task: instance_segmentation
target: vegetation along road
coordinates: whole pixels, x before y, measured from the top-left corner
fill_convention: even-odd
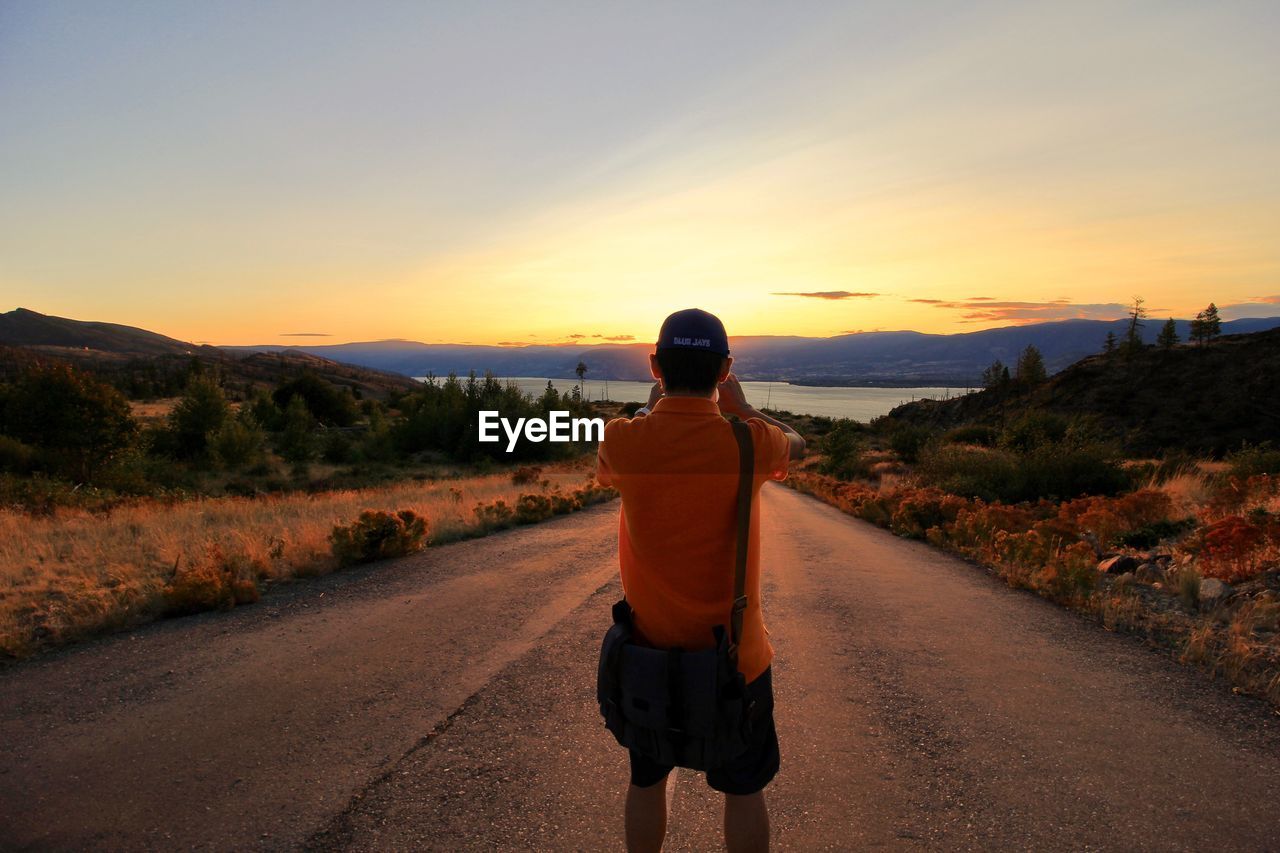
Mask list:
[[[618,590],[615,566],[616,504],[276,591],[256,607],[165,622],[9,667],[0,673],[0,835],[6,848],[102,848],[607,849],[619,847],[626,760],[601,725],[594,702],[594,657]],[[1240,697],[1129,637],[1116,635],[920,543],[905,541],[784,488],[770,485],[763,496],[767,618],[778,654],[774,667],[784,768],[770,790],[776,844],[785,849],[1278,849],[1280,841],[1280,719],[1265,703]],[[699,777],[686,773],[674,785],[670,849],[718,848],[719,806]]]

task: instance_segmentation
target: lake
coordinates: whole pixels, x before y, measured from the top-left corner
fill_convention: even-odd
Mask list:
[[[748,400],[755,408],[769,408],[802,414],[849,418],[864,421],[886,414],[901,403],[924,398],[945,399],[966,393],[964,389],[936,387],[883,388],[877,387],[830,387],[800,386],[782,382],[762,382],[746,381],[742,384]],[[605,399],[622,402],[647,400],[651,383],[612,381],[606,382],[589,379],[585,384],[585,395],[592,400]],[[540,395],[545,388],[548,378],[510,377],[499,380],[514,384],[527,394]],[[567,392],[578,384],[576,380],[552,379],[556,391]]]

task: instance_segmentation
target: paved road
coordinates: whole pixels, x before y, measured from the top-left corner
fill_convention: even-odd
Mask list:
[[[618,849],[626,760],[602,728],[593,701],[594,657],[618,589],[613,551],[617,505],[277,591],[255,607],[164,623],[0,672],[0,848]],[[775,676],[784,767],[769,792],[777,847],[785,849],[1280,849],[1280,718],[1260,702],[1234,697],[1201,674],[1024,593],[1011,591],[968,564],[894,537],[776,485],[765,491],[766,614],[776,649]],[[674,785],[670,850],[709,850],[719,846],[719,804],[696,773]]]

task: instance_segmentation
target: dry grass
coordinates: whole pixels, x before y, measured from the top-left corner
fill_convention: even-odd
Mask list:
[[[511,472],[432,482],[410,482],[376,488],[254,498],[215,498],[176,503],[141,501],[98,513],[66,508],[38,518],[18,511],[0,510],[0,655],[23,656],[43,646],[59,645],[89,635],[137,624],[169,613],[209,608],[192,606],[191,593],[212,607],[256,600],[258,583],[324,573],[338,567],[328,538],[336,525],[352,523],[363,510],[410,511],[427,520],[430,545],[488,532],[494,526],[493,515],[480,516],[479,506],[516,505],[522,493],[567,494],[592,484],[592,468],[584,461],[544,467],[538,483],[513,484]]]
[[[181,399],[174,397],[143,401],[130,401],[129,404],[132,416],[139,421],[155,421],[167,418],[170,413]]]
[[[848,513],[907,537],[921,539],[987,566],[1012,586],[1030,589],[1059,603],[1095,614],[1105,626],[1142,635],[1224,676],[1240,690],[1265,697],[1280,706],[1280,587],[1274,586],[1280,556],[1280,479],[1264,476],[1245,479],[1210,475],[1194,467],[1169,479],[1120,496],[1006,505],[967,499],[915,484],[910,474],[885,476],[879,481],[842,481],[807,471],[794,472],[786,483]],[[1141,573],[1118,579],[1099,573],[1096,549],[1127,551],[1139,560],[1155,562],[1156,551],[1165,554],[1157,584]],[[1237,585],[1228,601],[1209,608],[1200,599],[1202,578],[1215,578]],[[1139,544],[1122,545],[1130,534],[1140,534]]]

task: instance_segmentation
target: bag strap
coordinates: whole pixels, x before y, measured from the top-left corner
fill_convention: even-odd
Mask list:
[[[730,654],[735,665],[737,661],[737,647],[741,637],[743,624],[743,615],[747,605],[745,590],[754,471],[754,461],[753,442],[749,426],[744,421],[733,421],[731,423],[739,451],[739,475],[737,497],[737,506],[734,596],[731,614]]]

